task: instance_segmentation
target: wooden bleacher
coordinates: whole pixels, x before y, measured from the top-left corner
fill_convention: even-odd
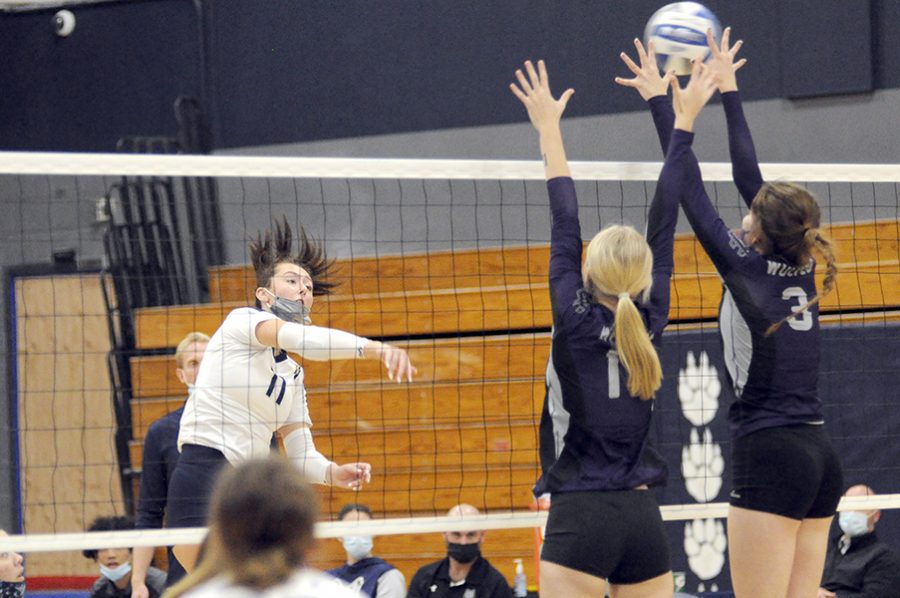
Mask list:
[[[323,453],[338,461],[365,460],[373,463],[373,482],[358,494],[320,487],[322,514],[332,516],[345,502],[365,502],[380,516],[438,515],[464,501],[489,510],[524,509],[529,505],[531,488],[538,475],[537,428],[544,392],[543,376],[549,351],[549,333],[550,310],[547,280],[548,247],[540,246],[352,259],[339,262],[338,278],[346,281],[335,296],[317,299],[314,322],[373,337],[447,335],[464,333],[472,336],[406,342],[419,373],[413,385],[389,383],[379,362],[355,361],[303,363],[316,443]],[[824,313],[900,308],[900,275],[897,221],[832,226],[830,231],[838,246],[838,289],[821,302]],[[232,308],[251,304],[255,280],[248,266],[228,266],[210,271],[213,301],[206,305],[144,309],[136,314],[137,344],[140,349],[172,348],[188,332],[196,330],[212,334]],[[133,390],[132,417],[134,437],[130,450],[135,467],[141,464],[142,440],[150,422],[182,404],[184,388],[174,378],[171,356],[144,356],[131,359]],[[722,288],[709,260],[691,235],[679,235],[676,242],[676,277],[672,283],[672,321],[715,319]],[[419,566],[442,557],[445,548],[439,534],[377,537],[376,553],[397,565],[409,579]],[[533,530],[492,531],[484,548],[486,556],[511,580],[514,558],[525,558],[527,573],[534,573]],[[336,565],[345,557],[338,540],[320,541],[313,563],[322,569]]]

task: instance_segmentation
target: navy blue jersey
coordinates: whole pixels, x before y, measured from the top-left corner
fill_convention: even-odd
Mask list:
[[[345,562],[341,567],[331,569],[326,572],[350,585],[354,589],[369,597],[375,597],[379,581],[383,574],[396,568],[379,557],[367,557],[351,565]]]
[[[730,409],[729,416],[732,434],[741,436],[760,429],[802,423],[823,423],[822,410],[817,394],[817,382],[819,358],[819,322],[817,305],[789,320],[770,336],[764,336],[770,325],[792,314],[816,294],[813,259],[802,267],[795,267],[777,256],[764,256],[743,243],[741,236],[728,229],[717,213],[704,189],[698,164],[692,150],[693,134],[677,130],[673,134],[669,155],[675,168],[683,172],[684,191],[681,197],[681,204],[700,242],[712,260],[725,285],[719,316],[725,362],[737,399]],[[749,134],[740,111],[727,107],[735,176],[740,178],[738,185],[746,201],[750,202],[762,183]],[[736,97],[726,93],[723,99],[733,103]]]
[[[553,321],[551,356],[547,367],[547,391],[541,428],[541,457],[543,472],[534,489],[534,494],[590,490],[619,490],[664,483],[667,473],[665,462],[647,443],[653,402],[631,396],[627,389],[627,375],[619,360],[614,339],[614,313],[598,303],[584,287],[581,270],[582,241],[574,183],[570,177],[560,177],[548,181],[552,221],[550,267],[550,287]],[[649,212],[647,238],[654,257],[652,289],[647,304],[637,304],[646,327],[656,345],[668,320],[669,286],[673,268],[673,242],[680,184],[659,185]],[[670,170],[664,166],[661,180],[669,176]]]
[[[182,406],[152,423],[145,438],[143,451],[139,506],[135,525],[136,529],[155,529],[162,528],[164,514],[167,501],[168,485],[178,461],[179,453],[177,444],[180,422],[184,407]]]

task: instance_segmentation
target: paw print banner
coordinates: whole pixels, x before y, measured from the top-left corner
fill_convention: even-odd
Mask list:
[[[660,353],[665,377],[655,403],[651,444],[660,452],[670,467],[667,485],[655,491],[661,505],[727,502],[731,486],[730,468],[731,446],[727,415],[735,397],[726,372],[718,329],[666,333]],[[898,436],[900,420],[900,326],[880,324],[876,326],[823,326],[819,392],[823,405],[827,429],[844,468],[845,486],[864,482],[885,494],[900,493],[900,464],[894,451],[884,449]],[[725,519],[667,522],[674,571],[683,595],[709,597],[730,596],[731,584],[728,562],[729,544]],[[879,521],[878,537],[900,547],[900,516],[890,513]]]
[[[730,439],[727,421],[727,411],[734,399],[721,353],[721,343],[716,330],[672,333],[665,338],[661,354],[665,379],[657,400],[654,427],[654,444],[664,456],[670,467],[669,484],[659,493],[661,504],[679,504],[727,502],[730,489]],[[727,534],[724,520],[708,519],[667,523],[673,555],[673,571],[683,573],[684,584],[680,591],[690,594],[727,590],[731,586],[727,563]]]

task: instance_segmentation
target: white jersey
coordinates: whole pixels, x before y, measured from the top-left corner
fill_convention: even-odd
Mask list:
[[[352,590],[332,576],[310,569],[301,569],[282,584],[261,591],[232,584],[222,577],[217,577],[196,587],[184,594],[184,598],[248,598],[255,597],[278,598],[360,598],[360,593]]]
[[[192,393],[187,401],[181,420],[178,442],[179,451],[184,444],[195,444],[220,450],[231,464],[269,455],[272,434],[287,423],[312,425],[308,408],[302,367],[285,353],[259,343],[255,332],[259,323],[276,318],[274,314],[248,307],[233,310],[212,337],[205,352]],[[350,344],[348,356],[356,356],[367,339],[324,328],[304,326],[311,350],[307,358],[318,359],[348,357],[346,345]],[[340,343],[329,343],[332,337],[342,339]],[[331,352],[330,344],[343,345]]]

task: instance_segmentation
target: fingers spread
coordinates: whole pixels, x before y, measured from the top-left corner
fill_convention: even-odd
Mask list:
[[[531,61],[526,61],[525,66],[527,71],[533,88],[537,88],[541,86],[541,80],[536,71]]]
[[[720,58],[721,54],[719,47],[716,43],[714,38],[712,29],[708,28],[706,32],[706,37],[708,46],[712,55],[716,58]]]
[[[538,68],[540,80],[544,86],[549,87],[549,79],[546,67],[544,60],[538,60]]]
[[[630,71],[637,76],[640,76],[642,73],[641,69],[626,53],[622,52],[620,55],[620,57]]]
[[[530,95],[533,93],[533,89],[531,85],[525,77],[521,69],[517,69],[515,73],[517,79],[522,89],[526,95]]]

